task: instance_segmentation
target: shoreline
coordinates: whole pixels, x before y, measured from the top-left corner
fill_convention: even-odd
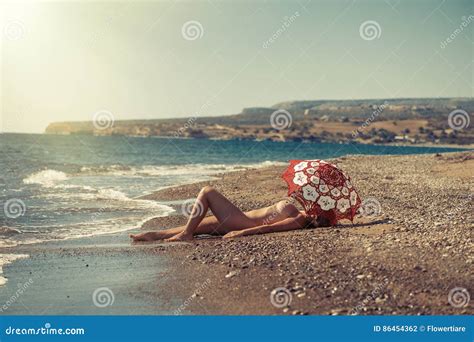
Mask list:
[[[165,252],[174,262],[174,277],[164,289],[163,296],[190,297],[185,314],[321,314],[325,315],[372,314],[406,314],[411,315],[470,314],[474,312],[472,306],[457,308],[448,304],[448,293],[451,288],[463,286],[472,292],[468,275],[473,259],[469,255],[469,230],[474,220],[467,195],[472,191],[472,170],[474,166],[474,152],[460,152],[440,155],[340,157],[333,159],[349,173],[363,198],[376,197],[382,205],[382,213],[376,217],[355,219],[354,226],[345,223],[334,228],[323,228],[245,237],[223,241],[219,237],[197,238],[194,243],[176,243]],[[201,186],[211,185],[224,193],[244,211],[271,204],[286,197],[286,185],[278,178],[284,168],[266,168],[255,172],[247,171],[223,175],[221,179],[162,190],[150,195],[147,199],[162,200],[182,200],[195,197]],[[176,215],[146,222],[141,230],[156,230],[184,224],[186,218]],[[289,306],[275,307],[270,300],[272,291],[278,288],[288,289],[292,301]],[[198,286],[203,282],[209,285],[204,289]],[[249,192],[254,200],[248,201]],[[464,215],[461,221],[456,215]]]
[[[0,247],[1,254],[0,255],[0,289],[8,280],[2,277],[2,267],[13,263],[17,257],[15,253],[16,248],[23,246],[32,246],[33,249],[38,245],[61,241],[78,240],[90,238],[99,238],[104,235],[114,235],[129,232],[140,228],[146,222],[156,217],[159,218],[174,214],[176,210],[176,204],[171,203],[167,204],[159,204],[169,208],[168,212],[162,214],[162,216],[156,216],[149,214],[131,227],[117,227],[115,230],[90,233],[82,235],[76,235],[64,236],[60,238],[56,237],[45,238],[41,240],[29,241],[8,240],[9,244],[2,244]],[[206,180],[200,181],[208,181],[219,178],[224,173],[231,173],[250,169],[267,167],[270,165],[284,164],[279,162],[264,161],[260,163],[225,165],[215,165],[225,167],[225,169],[216,173],[212,172],[205,176]],[[163,187],[138,196],[130,198],[130,200],[141,201],[148,201],[146,197],[157,191],[167,189],[171,189],[177,186],[182,186],[196,183],[196,181],[191,181]],[[15,228],[1,227],[14,234],[32,234],[28,232],[22,232]],[[156,201],[150,201],[152,205],[156,205]],[[28,257],[26,255],[20,257]],[[3,253],[3,259],[1,257]],[[32,173],[37,174],[38,172]]]
[[[470,150],[474,149],[474,144],[453,144],[417,143],[403,142],[383,143],[385,144],[369,142],[351,141],[349,140],[345,141],[333,140],[314,142],[308,140],[304,143],[312,143],[319,144],[317,143],[330,144],[345,144],[349,145],[353,144],[362,145],[387,146],[408,147],[419,147],[457,149],[461,149]],[[150,136],[132,135],[104,135],[84,134],[84,136],[102,137],[123,136],[121,137],[139,138],[148,139],[146,138],[171,139],[194,140],[215,140],[222,141],[245,140],[254,141],[256,142],[266,140],[250,139],[245,139],[237,137],[227,139],[219,138],[201,138],[159,135]],[[30,134],[52,136],[65,136],[82,135],[80,134],[59,134],[42,132],[38,133],[8,132],[4,132],[3,134],[21,135],[22,134],[28,135]],[[270,141],[279,143],[296,142],[292,140],[283,141],[277,140],[267,140]]]
[[[18,260],[6,266],[4,272],[12,281],[7,282],[8,293],[27,278],[21,274],[21,268],[36,266],[41,295],[60,305],[47,308],[51,313],[128,314],[130,309],[123,301],[143,305],[133,309],[135,314],[320,314],[327,315],[364,314],[473,314],[473,307],[455,308],[448,304],[447,297],[450,288],[469,285],[468,273],[473,261],[468,252],[468,230],[474,221],[468,207],[462,211],[454,210],[454,215],[468,215],[463,222],[455,218],[452,228],[441,213],[448,211],[447,203],[457,203],[460,207],[469,205],[464,197],[473,189],[470,180],[474,166],[474,153],[469,151],[441,154],[382,156],[347,156],[331,159],[349,173],[363,198],[374,196],[382,203],[382,214],[377,217],[357,219],[354,226],[345,223],[335,228],[321,228],[224,240],[214,237],[197,238],[194,243],[159,243],[131,244],[128,235],[133,229],[119,233],[7,248],[16,253],[25,253],[25,248],[34,250],[31,258]],[[212,185],[225,194],[244,211],[271,204],[286,197],[286,186],[280,178],[284,165],[257,169],[222,173],[209,180],[162,189],[143,197],[148,200],[177,202],[194,197],[203,185]],[[133,283],[114,282],[121,305],[99,310],[91,304],[91,284],[86,285],[77,276],[87,275],[87,260],[102,269],[99,278],[116,277],[118,270],[126,271],[132,266]],[[51,283],[47,274],[51,260],[64,264],[61,268],[64,283],[73,286],[72,290],[55,289],[66,298],[59,299],[44,292]],[[178,213],[145,221],[139,231],[160,229],[185,224],[186,218]],[[290,292],[291,304],[284,307],[274,307],[269,298],[275,288],[285,288]],[[80,305],[64,307],[75,287],[81,294]],[[433,222],[419,206],[425,202],[429,204],[431,214],[442,222]],[[117,270],[101,262],[102,257],[120,266]],[[427,198],[413,190],[427,185]],[[162,271],[156,269],[153,259],[166,264]],[[442,191],[454,187],[452,197]],[[86,262],[80,262],[80,272],[76,275],[79,259]],[[35,291],[32,284],[30,295]],[[89,288],[86,293],[81,287]]]

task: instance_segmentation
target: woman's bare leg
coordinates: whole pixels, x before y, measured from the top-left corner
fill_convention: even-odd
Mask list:
[[[135,241],[152,241],[165,239],[173,236],[184,230],[185,226],[180,227],[168,229],[167,229],[159,231],[154,231],[137,234],[130,234],[129,236]]]
[[[159,231],[154,231],[137,234],[130,234],[130,237],[135,241],[151,241],[160,240],[164,239],[169,238],[183,231],[186,227],[185,225],[179,227],[161,230]],[[219,223],[214,216],[205,217],[199,225],[195,233],[198,234],[225,234],[225,232],[220,232]]]
[[[249,218],[244,213],[225,197],[213,188],[208,186],[203,188],[199,194],[194,205],[188,222],[184,230],[165,240],[170,241],[176,241],[191,240],[196,233],[202,233],[197,229],[203,220],[208,210],[210,209],[219,223],[212,232],[216,232],[218,231],[224,233],[233,230],[239,230],[249,228],[255,226],[255,222]]]

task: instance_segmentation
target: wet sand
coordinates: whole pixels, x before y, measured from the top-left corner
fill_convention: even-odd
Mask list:
[[[28,254],[28,258],[18,260],[6,266],[4,271],[8,281],[0,290],[0,314],[15,315],[101,315],[172,314],[172,310],[183,301],[177,298],[162,298],[159,291],[164,285],[164,279],[169,276],[170,268],[166,256],[156,256],[156,246],[131,246],[127,233],[122,233],[20,246],[8,249],[8,252]]]

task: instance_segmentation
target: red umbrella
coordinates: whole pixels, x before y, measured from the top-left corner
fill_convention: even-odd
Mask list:
[[[357,192],[351,183],[350,177],[335,165],[329,163],[323,160],[315,159],[317,160],[291,160],[289,166],[282,176],[288,185],[288,195],[299,201],[308,215],[322,217],[328,219],[331,225],[336,225],[339,220],[344,219],[348,219],[352,221],[361,204],[360,198]]]

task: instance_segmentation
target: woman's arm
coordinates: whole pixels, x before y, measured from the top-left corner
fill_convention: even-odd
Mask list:
[[[286,219],[269,225],[263,225],[251,228],[235,231],[230,232],[223,236],[223,238],[230,238],[250,235],[270,233],[274,232],[278,232],[289,231],[304,228],[307,219],[304,215],[300,214]]]

